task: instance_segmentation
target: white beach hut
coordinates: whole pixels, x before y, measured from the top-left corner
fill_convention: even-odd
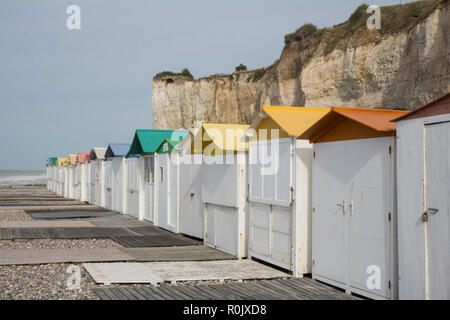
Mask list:
[[[190,174],[190,170],[186,166],[183,172],[181,167],[183,160],[188,160],[185,156],[182,150],[177,147],[184,137],[182,136],[177,136],[177,139],[165,139],[156,151],[155,158],[155,166],[160,169],[156,171],[155,197],[157,205],[157,209],[154,218],[154,224],[160,227],[171,231],[175,233],[179,233],[180,210],[187,211],[191,209],[188,207],[184,207],[182,200],[184,197],[181,193],[181,177],[189,178]]]
[[[89,198],[89,168],[90,156],[90,152],[78,152],[77,154],[78,158],[79,174],[79,200],[84,202],[88,202]]]
[[[308,108],[263,106],[262,110],[252,124],[246,136],[250,140],[249,145],[249,257],[253,257],[283,268],[292,271],[293,275],[298,277],[311,272],[311,217],[312,145],[306,140],[296,139],[331,110],[327,108]]]
[[[68,187],[67,198],[71,199],[75,199],[76,197],[77,181],[77,166],[78,164],[77,155],[70,155],[69,158],[69,163],[67,168],[68,180]]]
[[[89,199],[89,203],[97,205],[102,206],[101,192],[102,188],[102,171],[104,156],[106,152],[106,148],[93,148],[90,153],[90,159],[89,170],[90,170],[89,177],[90,182]]]
[[[201,199],[204,204],[204,241],[206,245],[241,258],[247,256],[248,219],[247,200],[247,157],[248,143],[241,140],[248,129],[249,125],[203,123],[200,133],[205,144],[203,148],[202,183]]]
[[[450,156],[450,93],[440,98],[410,113],[395,120],[397,124],[397,140],[398,145],[397,168],[399,263],[399,299],[417,299],[450,300]]]
[[[155,210],[157,210],[157,204],[155,200],[155,179],[156,179],[154,154],[165,138],[176,139],[176,137],[181,137],[186,134],[186,130],[136,130],[136,132],[125,162],[126,172],[127,197],[126,198],[126,213],[135,217],[153,222],[154,218]]]
[[[58,165],[57,163],[58,170],[57,177],[58,175],[57,190],[57,194],[61,196],[64,196],[65,192],[65,181],[66,179],[65,174],[66,170],[65,170],[68,164],[69,159],[67,158],[58,158]]]
[[[389,121],[406,113],[402,111],[332,107],[330,112],[317,122],[300,137],[314,143],[313,151],[312,244],[312,272],[313,278],[344,289],[349,293],[354,293],[374,299],[397,299],[398,293],[396,210],[396,191],[395,159],[396,155],[395,124]]]
[[[124,213],[124,199],[126,196],[126,189],[124,183],[124,159],[130,148],[130,143],[112,143],[108,145],[105,155],[106,162],[105,169],[105,184],[103,189],[105,194],[105,208],[120,213]]]

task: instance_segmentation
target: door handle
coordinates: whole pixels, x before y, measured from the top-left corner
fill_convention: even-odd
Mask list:
[[[348,206],[350,211],[350,215],[353,216],[354,210],[354,201],[352,200]]]
[[[343,200],[342,203],[338,203],[337,206],[342,208],[344,215],[346,212],[346,200]]]

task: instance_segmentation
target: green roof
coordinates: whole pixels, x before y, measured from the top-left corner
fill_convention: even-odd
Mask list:
[[[175,149],[177,145],[181,142],[182,138],[181,136],[179,140],[169,139],[165,138],[164,140],[158,148],[156,152],[159,154],[176,152],[179,152],[179,150]]]
[[[131,146],[129,152],[128,150],[127,159],[131,155],[135,155],[148,154],[155,153],[162,144],[165,139],[172,140],[180,140],[187,134],[187,130],[136,130],[136,132]]]

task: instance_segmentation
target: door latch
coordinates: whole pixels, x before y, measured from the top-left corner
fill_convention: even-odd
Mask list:
[[[439,210],[440,209],[434,208],[428,208],[427,211],[429,214],[437,214]]]

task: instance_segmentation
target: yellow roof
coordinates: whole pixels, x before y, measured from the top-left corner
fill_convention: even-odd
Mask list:
[[[249,125],[231,124],[203,123],[201,127],[193,135],[193,139],[191,143],[191,153],[203,153],[207,147],[217,149],[224,152],[237,151],[248,151],[248,142],[240,141],[250,126]],[[208,147],[212,144],[214,144],[212,147]]]
[[[76,165],[77,163],[77,155],[70,155],[69,157],[69,161],[71,165]]]
[[[57,166],[60,167],[67,166],[69,161],[69,158],[58,158],[57,161]]]
[[[301,135],[313,125],[331,111],[331,108],[318,108],[296,107],[268,106],[263,106],[262,109],[269,117],[275,121],[277,125],[283,129],[289,136],[298,137]]]

